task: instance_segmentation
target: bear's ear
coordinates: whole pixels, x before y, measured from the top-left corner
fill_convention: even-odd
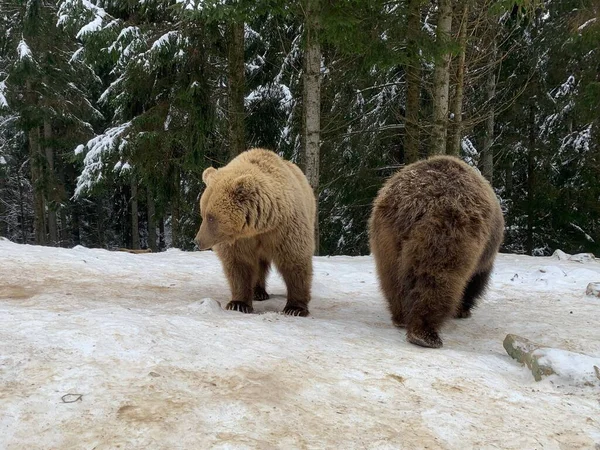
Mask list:
[[[202,175],[202,179],[205,184],[208,185],[212,177],[217,171],[218,170],[212,167],[207,167],[209,168],[205,169]]]

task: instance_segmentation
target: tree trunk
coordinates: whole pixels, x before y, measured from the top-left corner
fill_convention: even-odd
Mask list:
[[[28,236],[26,224],[25,214],[24,207],[24,198],[22,180],[22,175],[21,170],[23,167],[22,165],[17,172],[17,178],[19,193],[19,201],[20,217],[21,235],[23,244],[27,244]]]
[[[421,78],[421,65],[419,51],[419,45],[417,37],[420,32],[421,27],[420,10],[420,4],[421,0],[409,0],[408,7],[407,40],[408,65],[406,69],[407,85],[407,96],[406,101],[405,124],[404,163],[409,164],[415,162],[419,159],[419,119]]]
[[[506,185],[506,196],[508,199],[512,199],[513,191],[513,180],[514,162],[511,156],[509,159],[507,163],[506,172],[505,177],[506,175],[505,187]]]
[[[7,211],[8,213],[8,207],[2,199],[1,197],[0,200],[0,237],[4,236],[8,236],[9,232],[9,227],[8,220],[1,220],[2,217],[8,216]],[[0,176],[0,197],[4,195],[4,191],[6,190],[7,182],[4,178]]]
[[[535,112],[535,108],[532,100],[529,113],[529,126],[530,126],[528,142],[527,163],[527,227],[526,250],[527,254],[532,255],[534,247],[533,235],[534,231],[534,200],[535,178],[535,155],[536,135]]]
[[[486,85],[488,109],[489,109],[486,121],[486,130],[483,148],[481,158],[481,163],[482,175],[493,185],[493,169],[494,161],[492,148],[494,139],[495,112],[494,108],[495,106],[494,102],[496,87],[496,72],[494,68],[495,66],[496,52],[496,42],[494,38],[490,60],[490,70],[487,79]]]
[[[64,247],[68,247],[68,225],[67,216],[65,208],[61,208],[59,215],[60,215],[60,223],[61,223],[59,235],[60,241],[58,246]]]
[[[31,181],[33,192],[34,229],[35,241],[36,245],[46,245],[46,231],[45,206],[42,185],[42,178],[40,144],[40,131],[39,127],[34,127],[28,132],[30,157],[31,175]]]
[[[59,213],[60,222],[59,233],[59,246],[64,247],[69,247],[68,219],[67,218],[67,207],[61,207]],[[61,186],[66,186],[66,176],[65,169],[62,164],[59,168],[58,173],[59,181]],[[69,210],[75,209],[71,203]]]
[[[241,153],[246,149],[245,138],[245,128],[244,123],[245,115],[244,104],[245,82],[244,45],[244,21],[234,23],[229,26],[228,61],[229,83],[228,89],[229,95],[228,101],[229,117],[229,130],[230,160]]]
[[[81,245],[80,216],[78,206],[77,204],[74,204],[72,210],[72,216],[71,233],[72,245]]]
[[[320,71],[321,61],[321,52],[318,34],[319,30],[319,0],[307,0],[305,12],[305,40],[303,88],[303,128],[305,152],[305,172],[308,180],[315,194],[317,206],[315,225],[315,254],[319,254],[319,212],[318,203],[319,195],[320,137],[320,99],[321,77]]]
[[[131,180],[131,223],[132,245],[132,249],[136,250],[140,248],[139,223],[138,212],[138,189],[137,180],[134,175]]]
[[[448,110],[449,104],[448,100],[449,88],[449,65],[451,57],[449,46],[452,21],[452,0],[440,0],[438,14],[436,38],[436,43],[441,55],[436,61],[435,65],[433,83],[433,122],[431,154],[446,154],[446,145],[448,118]]]
[[[179,203],[180,187],[180,173],[178,168],[176,168],[175,173],[175,197],[172,203],[171,228],[171,246],[174,248],[180,248],[179,244],[180,236],[180,207]]]
[[[95,203],[96,208],[97,222],[97,231],[96,229],[97,243],[98,247],[103,248],[107,247],[104,217],[106,216],[102,198],[98,198]],[[83,222],[85,226],[85,214],[83,214]],[[126,235],[123,231],[121,235]]]
[[[156,212],[154,196],[153,190],[150,186],[147,189],[148,231],[148,244],[153,253],[158,251],[157,240],[157,235]]]
[[[164,217],[160,217],[159,224],[159,241],[158,245],[159,251],[164,251],[166,247],[165,240],[165,224]]]
[[[46,120],[44,122],[44,142],[46,162],[47,163],[45,181],[46,198],[48,211],[48,229],[49,235],[48,244],[51,246],[56,246],[58,241],[58,231],[55,196],[56,187],[54,181],[54,151],[50,144],[50,141],[52,137],[52,128],[50,122]]]
[[[514,205],[513,198],[513,179],[514,163],[513,159],[509,154],[508,158],[505,175],[506,198],[512,203],[509,204]],[[506,228],[511,229],[513,222],[512,206],[508,211],[505,218],[506,222]]]
[[[453,124],[452,135],[449,141],[449,147],[446,153],[458,156],[460,153],[462,134],[462,115],[464,88],[465,64],[467,37],[467,29],[469,6],[469,0],[464,0],[458,40],[460,49],[458,58],[456,71],[457,75],[456,87],[452,111],[453,117]]]

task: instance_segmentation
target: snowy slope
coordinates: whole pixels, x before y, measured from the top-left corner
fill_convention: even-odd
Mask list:
[[[437,350],[419,348],[406,343],[403,332],[393,327],[378,289],[371,257],[316,257],[311,318],[286,317],[278,313],[284,306],[285,287],[278,276],[271,275],[269,291],[276,298],[254,304],[258,314],[246,315],[221,310],[230,295],[218,260],[211,252],[144,254],[137,255],[81,248],[61,249],[17,245],[0,239],[0,449],[227,448],[306,448],[551,449],[600,448],[600,387],[563,383],[560,378],[534,382],[530,372],[507,356],[501,344],[507,333],[517,333],[541,344],[600,357],[600,298],[584,297],[586,283],[600,280],[600,264],[500,254],[488,298],[470,319],[450,322],[443,331],[444,348]],[[64,394],[82,394],[81,401],[62,403]]]

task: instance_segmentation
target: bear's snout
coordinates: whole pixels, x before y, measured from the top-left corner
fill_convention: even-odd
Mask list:
[[[213,245],[206,242],[208,241],[204,240],[203,240],[197,236],[195,240],[195,243],[198,249],[201,250],[209,250],[212,246]]]
[[[205,232],[203,232],[203,229],[201,225],[200,229],[197,234],[194,241],[199,250],[207,250],[211,248],[213,244],[207,237]]]
[[[208,249],[204,247],[204,245],[201,240],[197,237],[196,237],[194,241],[198,250],[205,250]]]

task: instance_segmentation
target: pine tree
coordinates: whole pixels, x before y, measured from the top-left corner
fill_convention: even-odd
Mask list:
[[[17,119],[17,126],[28,138],[29,156],[28,162],[30,169],[29,176],[33,191],[35,243],[57,245],[59,235],[58,217],[61,216],[61,229],[68,227],[64,208],[66,197],[63,182],[59,176],[67,162],[62,159],[65,143],[73,136],[90,134],[93,126],[89,123],[102,117],[101,113],[92,106],[88,100],[90,88],[95,80],[88,82],[72,83],[80,77],[91,74],[89,68],[70,57],[73,44],[56,25],[56,8],[53,4],[35,0],[24,3],[18,1],[6,2],[6,9],[10,15],[4,17],[10,24],[1,46],[3,72],[7,75],[2,84],[3,105]]]

